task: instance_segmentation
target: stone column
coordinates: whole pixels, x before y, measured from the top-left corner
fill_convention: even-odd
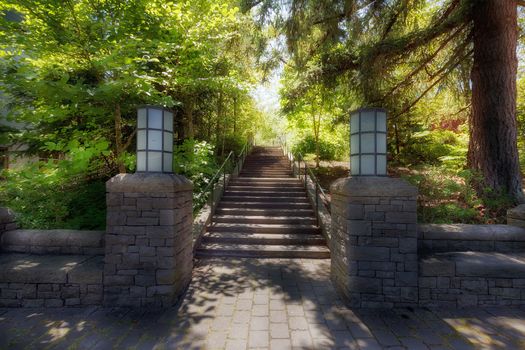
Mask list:
[[[171,306],[176,302],[190,282],[192,267],[192,183],[183,176],[168,174],[145,174],[119,174],[106,182],[107,198],[107,224],[105,240],[104,299],[105,306],[160,307]]]
[[[525,204],[522,204],[507,211],[507,224],[510,225],[525,228]]]
[[[14,213],[9,209],[4,207],[0,207],[0,240],[1,238],[3,233],[7,231],[16,230],[18,227],[15,217]]]
[[[331,278],[335,287],[351,307],[375,307],[386,308],[406,306],[416,306],[418,301],[417,213],[417,188],[400,179],[385,177],[362,177],[339,178],[331,187],[332,198],[331,207],[332,224],[331,231]]]

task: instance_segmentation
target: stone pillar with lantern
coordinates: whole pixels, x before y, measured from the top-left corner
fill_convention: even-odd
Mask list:
[[[334,285],[345,301],[352,307],[372,307],[385,308],[417,305],[418,299],[417,217],[417,188],[401,179],[387,176],[387,114],[384,109],[372,108],[362,108],[351,113],[350,132],[351,176],[337,180],[331,187],[332,200],[331,205],[331,278]]]
[[[193,256],[191,231],[192,221],[192,183],[184,177],[173,173],[173,114],[169,110],[155,106],[138,107],[137,130],[137,168],[135,174],[117,174],[106,183],[107,199],[107,222],[105,239],[104,304],[108,306],[153,307],[165,307],[173,305],[182,294],[190,282]]]

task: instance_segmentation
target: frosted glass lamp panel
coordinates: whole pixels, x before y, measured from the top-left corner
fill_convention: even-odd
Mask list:
[[[149,109],[149,114],[148,118],[149,122],[148,128],[158,129],[162,129],[163,115],[163,111],[158,109]]]
[[[145,150],[146,148],[146,136],[147,131],[145,130],[138,130],[137,133],[137,150]]]
[[[353,133],[359,132],[359,113],[357,113],[351,115],[351,121],[350,125],[351,129],[350,132]]]
[[[387,130],[386,113],[384,112],[377,112],[377,131],[384,132],[388,131]]]
[[[166,172],[172,172],[173,170],[173,157],[171,153],[163,153],[164,163],[164,167],[163,171]]]
[[[162,153],[160,152],[148,152],[148,171],[151,172],[162,172]]]
[[[350,163],[351,169],[351,174],[354,175],[359,175],[360,170],[359,163],[359,155],[354,155],[356,156],[351,156],[351,165]]]
[[[172,152],[173,150],[173,133],[171,132],[164,132],[164,140],[163,151]]]
[[[375,173],[375,156],[373,155],[362,155],[361,158],[361,175],[374,175]]]
[[[351,143],[350,148],[351,154],[355,154],[359,153],[359,134],[356,134],[351,136]]]
[[[378,153],[386,153],[386,146],[387,148],[386,141],[386,134],[378,133],[377,135],[376,133],[377,152]]]
[[[138,109],[138,113],[137,126],[139,128],[147,128],[147,110],[144,108],[140,108],[142,109]]]
[[[148,149],[151,150],[162,150],[162,131],[154,130],[148,130]]]
[[[371,111],[366,112],[362,112],[361,115],[361,132],[374,131],[375,131],[375,112],[373,111]]]
[[[387,169],[386,171],[387,164],[387,160],[385,155],[379,155],[376,157],[377,167],[377,175],[387,175]]]
[[[166,111],[164,111],[164,130],[171,131],[173,131],[173,113]]]
[[[366,133],[368,134],[361,134],[361,152],[359,153],[375,153],[375,134],[371,133]]]
[[[140,172],[143,172],[147,170],[146,167],[146,152],[137,152],[137,168],[136,170]]]

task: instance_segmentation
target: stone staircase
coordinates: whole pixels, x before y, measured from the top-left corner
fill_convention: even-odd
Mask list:
[[[231,180],[216,210],[211,224],[208,228],[197,251],[197,257],[244,257],[267,258],[329,258],[330,254],[316,221],[315,216],[303,185],[299,179],[293,177],[288,159],[284,157],[281,149],[274,147],[256,147],[246,160],[239,176]]]

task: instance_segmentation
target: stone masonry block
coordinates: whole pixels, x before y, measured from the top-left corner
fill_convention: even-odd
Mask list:
[[[347,227],[348,233],[349,235],[358,236],[370,236],[372,232],[371,229],[371,223],[370,221],[362,220],[347,220]]]
[[[349,259],[357,261],[390,261],[390,249],[383,247],[359,246],[355,247],[350,247],[348,253]]]
[[[385,221],[391,223],[413,223],[417,222],[417,213],[415,212],[387,212],[385,215]]]
[[[108,306],[137,306],[146,307],[169,306],[178,298],[187,285],[191,277],[192,261],[192,239],[191,235],[192,215],[192,183],[179,175],[155,174],[119,174],[106,183],[108,198],[114,198],[108,218],[108,246],[106,250],[106,262],[104,282],[104,304]]]
[[[418,304],[417,219],[416,208],[417,189],[402,180],[383,177],[351,177],[336,181],[331,187],[332,198],[331,253],[332,263],[331,278],[337,291],[340,291],[348,305],[366,307],[402,307]]]

